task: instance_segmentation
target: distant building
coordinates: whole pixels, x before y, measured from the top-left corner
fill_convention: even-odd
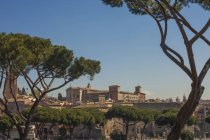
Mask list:
[[[66,99],[67,101],[72,103],[75,104],[83,102],[100,102],[101,104],[105,103],[105,101],[124,102],[145,102],[145,94],[140,91],[141,87],[136,85],[134,93],[122,91],[120,91],[120,86],[116,85],[109,86],[109,90],[104,90],[92,89],[89,83],[88,86],[86,88],[76,87],[71,87],[66,90]]]
[[[10,112],[17,113],[18,111],[21,112],[24,110],[26,105],[25,104],[25,100],[18,99],[16,102],[13,100],[9,100],[7,104],[8,108]]]
[[[173,99],[171,98],[169,98],[164,101],[168,103],[173,103]]]

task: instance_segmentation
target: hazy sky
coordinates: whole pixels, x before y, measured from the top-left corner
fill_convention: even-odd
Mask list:
[[[121,90],[133,92],[136,85],[141,85],[143,90],[147,93],[146,98],[154,98],[159,97],[161,98],[178,97],[182,98],[183,94],[188,95],[190,88],[190,80],[180,69],[165,56],[159,46],[160,42],[160,36],[157,28],[152,19],[148,16],[138,16],[130,14],[126,7],[122,8],[111,8],[105,5],[99,0],[64,0],[60,1],[56,0],[23,0],[19,1],[7,0],[2,0],[0,6],[0,32],[12,33],[23,33],[46,38],[50,38],[54,44],[64,45],[73,50],[76,56],[82,56],[101,61],[102,70],[100,74],[96,75],[93,81],[89,81],[86,77],[81,78],[71,83],[71,86],[85,86],[90,82],[93,88],[102,89],[108,89],[109,85],[117,84],[121,86]],[[192,5],[190,8],[186,8],[182,13],[197,30],[201,28],[210,16],[209,12],[202,10],[200,7]],[[168,43],[186,57],[186,53],[181,36],[174,24],[170,24],[169,31]],[[199,70],[210,55],[210,47],[201,41],[198,41],[194,47],[197,66]],[[203,97],[209,99],[210,95],[210,71],[203,84],[206,88]],[[210,40],[210,29],[204,35]],[[65,95],[65,90],[69,85],[56,93],[61,92]],[[19,86],[24,86],[21,82]],[[53,96],[57,96],[55,92]]]

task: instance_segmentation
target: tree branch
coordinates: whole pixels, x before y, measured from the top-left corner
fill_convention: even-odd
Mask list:
[[[191,74],[192,72],[191,77],[192,75],[191,79],[194,81],[197,81],[197,72],[195,63],[194,56],[192,48],[192,45],[190,43],[186,33],[184,29],[182,24],[179,22],[181,22],[179,18],[178,18],[176,14],[179,13],[178,11],[174,10],[174,8],[170,6],[170,5],[166,0],[162,0],[169,10],[170,12],[173,16],[180,31],[184,41],[184,45],[185,44],[188,56],[189,64],[190,64]]]
[[[202,69],[199,75],[198,80],[199,84],[201,85],[202,82],[208,71],[210,67],[210,58],[209,58]]]
[[[180,55],[176,52],[170,48],[165,44],[161,43],[161,46],[164,53],[176,64],[191,78],[192,78],[192,76],[190,70],[184,65],[183,58],[180,56],[182,55]],[[180,61],[179,61],[172,55],[168,52],[169,51],[174,54],[174,53],[177,54],[176,57],[178,55],[180,57]]]
[[[164,29],[163,31],[162,26],[161,27],[160,21],[156,20],[158,19],[156,18],[146,9],[145,10],[155,21],[159,29],[161,36],[161,43],[160,45],[163,51],[166,55],[167,56],[176,64],[191,78],[192,77],[191,74],[190,70],[184,65],[184,60],[181,55],[171,48],[169,47],[165,44],[167,33],[167,26],[168,28],[167,20],[167,16],[163,7],[159,1],[157,0],[155,0],[157,4],[158,4],[162,11],[164,18]],[[180,59],[178,60],[173,56],[169,53],[175,54],[174,55],[178,58]]]
[[[44,81],[44,80],[43,76],[47,73],[45,72],[41,74],[38,69],[36,69],[38,77],[38,79],[40,79],[41,86],[42,86],[45,91],[47,85]]]
[[[181,19],[179,20],[192,32],[196,35],[197,34],[199,33],[189,24],[189,23],[178,11],[177,14]],[[201,34],[200,38],[205,42],[208,43],[206,44],[210,46],[210,41],[207,39]],[[175,8],[174,10],[176,10]]]
[[[28,76],[25,72],[22,72],[23,76],[27,83],[31,91],[31,92],[36,99],[37,101],[38,99],[38,98],[35,93],[34,91],[34,87],[35,87],[39,88],[34,84],[36,83],[33,83],[33,82]]]
[[[204,31],[208,31],[207,30],[210,25],[210,19],[209,19],[202,29],[201,28],[200,32],[197,33],[190,41],[191,46],[198,38],[199,38],[206,32]]]

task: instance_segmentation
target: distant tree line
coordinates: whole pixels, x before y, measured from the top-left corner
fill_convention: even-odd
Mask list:
[[[87,128],[90,138],[91,131],[95,126],[99,126],[99,127],[103,128],[108,120],[115,118],[117,118],[122,121],[115,122],[122,125],[125,129],[125,133],[114,131],[111,134],[112,139],[118,139],[120,135],[121,139],[128,139],[128,133],[131,125],[135,125],[136,123],[143,122],[144,124],[141,130],[141,140],[143,139],[147,125],[153,122],[154,123],[159,126],[163,126],[167,127],[171,129],[175,122],[178,111],[177,109],[171,109],[160,111],[149,109],[142,109],[132,106],[114,106],[105,113],[98,109],[78,109],[74,108],[68,109],[57,109],[46,107],[38,107],[32,116],[31,121],[36,127],[36,135],[41,139],[45,139],[45,135],[49,135],[53,132],[51,131],[54,126],[58,125],[60,126],[59,133],[60,134],[59,139],[70,139],[74,138],[73,134],[74,130],[77,126],[82,125]],[[12,121],[8,116],[4,114],[0,116],[0,132],[7,137],[11,136],[10,135],[10,131],[14,125]],[[193,116],[187,121],[187,125],[190,126],[197,123],[197,119]],[[14,114],[17,121],[20,125],[23,123],[18,115]],[[27,115],[30,110],[29,108],[23,111],[23,115]],[[180,136],[184,137],[190,133],[191,132],[185,132]],[[206,122],[210,123],[210,116],[206,117]],[[47,124],[48,126],[49,130],[45,131],[44,129]]]

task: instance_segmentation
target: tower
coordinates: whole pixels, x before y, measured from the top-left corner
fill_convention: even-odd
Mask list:
[[[135,93],[141,93],[141,86],[136,86],[135,89]]]
[[[5,79],[5,89],[4,94],[6,99],[13,99],[17,97],[18,88],[17,87],[17,81],[16,76],[12,73],[11,73],[7,75]]]

